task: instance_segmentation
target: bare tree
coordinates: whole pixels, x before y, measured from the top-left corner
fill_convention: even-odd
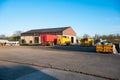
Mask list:
[[[95,38],[94,36],[95,40],[97,40],[101,37],[97,34],[95,34]]]
[[[87,34],[85,34],[84,33],[83,38],[89,38],[91,37]]]
[[[1,34],[0,37],[0,39],[3,39],[7,37],[3,34]]]
[[[15,31],[12,36],[14,37],[19,36],[21,36],[22,31]]]
[[[19,31],[15,31],[12,36],[11,35],[8,39],[11,41],[19,41],[20,39],[21,33],[23,32]]]

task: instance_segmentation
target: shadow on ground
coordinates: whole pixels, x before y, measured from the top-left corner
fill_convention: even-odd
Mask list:
[[[41,76],[39,80],[58,80],[58,79],[56,79],[56,78],[47,74],[45,74],[44,72],[41,72],[41,71],[29,66],[24,66],[23,64],[22,66],[7,66],[7,67],[6,66],[0,66],[0,80],[16,80],[16,79],[19,80],[19,79],[16,78],[20,78],[24,76],[31,74],[32,73],[39,71],[39,72],[41,74],[40,76]],[[35,77],[34,75],[33,77]],[[22,79],[23,80],[23,78]],[[20,79],[21,80],[21,79]],[[25,79],[26,80],[26,79]],[[29,79],[28,79],[29,80]]]
[[[72,51],[76,51],[89,52],[96,52],[96,48],[94,47],[85,47],[78,45],[73,45],[69,46],[58,46],[48,47],[52,49],[61,50]]]

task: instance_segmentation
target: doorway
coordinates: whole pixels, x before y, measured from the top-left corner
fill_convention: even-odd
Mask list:
[[[71,37],[71,43],[74,43],[74,37]]]

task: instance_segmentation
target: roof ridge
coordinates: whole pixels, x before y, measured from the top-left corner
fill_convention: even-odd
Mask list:
[[[72,26],[67,26],[69,27],[60,27],[50,28],[46,28],[36,29],[32,29],[28,31],[38,30],[42,30],[51,29],[58,29],[62,28],[60,29],[65,28],[70,28]]]
[[[41,33],[48,32],[59,32],[63,31],[68,28],[70,28],[70,26],[66,27],[62,27],[54,28],[49,28],[37,29],[33,29],[22,33],[28,33],[41,32]]]

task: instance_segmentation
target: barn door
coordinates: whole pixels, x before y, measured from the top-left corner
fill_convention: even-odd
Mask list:
[[[74,43],[74,37],[71,37],[71,43]]]

